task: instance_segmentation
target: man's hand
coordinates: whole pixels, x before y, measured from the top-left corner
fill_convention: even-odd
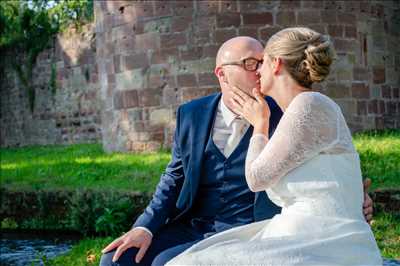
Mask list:
[[[373,210],[373,202],[369,195],[368,194],[368,190],[371,184],[371,180],[368,178],[366,178],[363,183],[364,187],[364,198],[363,209],[363,213],[367,222],[370,224],[372,220]]]
[[[141,261],[145,254],[152,241],[152,236],[146,231],[142,229],[138,228],[134,228],[129,231],[109,244],[109,245],[102,250],[102,253],[105,253],[117,248],[112,260],[113,262],[117,261],[124,251],[129,248],[134,247],[139,248],[138,252],[135,259],[136,263],[138,263]]]

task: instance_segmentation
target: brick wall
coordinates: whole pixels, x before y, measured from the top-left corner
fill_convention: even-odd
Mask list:
[[[331,35],[338,54],[338,59],[329,78],[315,89],[329,95],[340,105],[353,132],[367,129],[400,127],[399,80],[400,55],[399,50],[400,16],[399,3],[395,1],[307,1],[119,1],[97,2],[95,6],[97,42],[97,53],[102,94],[105,105],[103,116],[103,143],[106,150],[146,150],[157,149],[162,145],[169,146],[174,128],[175,109],[178,105],[191,99],[219,90],[217,81],[213,74],[214,60],[218,47],[229,38],[240,35],[249,35],[265,43],[272,34],[287,26],[304,25]]]
[[[40,144],[65,144],[101,141],[101,119],[100,112],[101,108],[100,89],[97,72],[95,39],[93,23],[85,26],[81,32],[77,32],[73,29],[56,37],[51,44],[51,48],[44,51],[38,56],[37,62],[33,70],[32,84],[35,91],[35,101],[33,113],[30,109],[27,91],[20,81],[13,68],[10,64],[10,57],[23,57],[23,54],[16,52],[10,52],[1,56],[1,67],[2,73],[0,89],[1,99],[1,119],[0,138],[2,147],[10,147]]]
[[[175,124],[175,112],[178,105],[197,97],[219,91],[217,80],[213,74],[215,56],[219,46],[229,38],[240,35],[252,36],[265,43],[272,34],[288,26],[305,25],[323,33],[331,35],[338,54],[338,58],[328,79],[314,88],[333,98],[341,107],[352,132],[377,128],[400,128],[399,72],[400,64],[400,5],[398,1],[238,1],[205,1],[180,1],[95,1],[95,26],[89,26],[85,33],[58,37],[55,48],[43,53],[36,68],[36,83],[46,84],[49,80],[51,61],[56,62],[58,88],[54,97],[45,86],[38,85],[37,93],[41,95],[33,115],[28,112],[26,96],[20,88],[14,74],[10,70],[1,86],[1,122],[1,145],[68,143],[102,140],[105,151],[129,151],[156,150],[162,146],[170,147]]]

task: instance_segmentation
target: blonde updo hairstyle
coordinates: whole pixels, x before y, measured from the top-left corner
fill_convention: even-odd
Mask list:
[[[269,55],[271,59],[278,57],[282,60],[286,70],[288,71],[294,80],[303,87],[310,88],[313,83],[323,81],[328,75],[330,71],[330,67],[335,57],[334,49],[329,37],[308,28],[302,27],[294,27],[282,30],[273,35],[266,44],[265,53]]]

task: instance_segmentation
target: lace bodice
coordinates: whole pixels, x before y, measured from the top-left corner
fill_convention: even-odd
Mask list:
[[[319,154],[329,154],[356,153],[355,149],[352,142],[351,134],[347,126],[339,106],[332,100],[323,94],[316,92],[303,92],[296,96],[289,105],[276,129],[274,134],[270,140],[265,136],[258,133],[251,138],[246,161],[246,179],[249,186],[253,191],[261,191],[270,187],[276,183],[290,171]]]

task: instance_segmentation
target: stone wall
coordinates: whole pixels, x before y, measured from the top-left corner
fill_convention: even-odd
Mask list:
[[[42,53],[35,68],[34,81],[37,101],[33,113],[29,110],[27,96],[12,68],[8,66],[6,57],[2,56],[1,66],[5,74],[1,78],[1,146],[17,146],[22,145],[102,141],[106,151],[134,151],[153,150],[170,146],[175,126],[175,113],[177,106],[194,98],[219,91],[217,80],[213,73],[215,56],[219,46],[229,38],[240,35],[252,36],[265,43],[272,34],[288,26],[304,25],[331,36],[338,53],[338,58],[329,79],[314,88],[332,97],[341,107],[352,132],[370,129],[400,128],[399,74],[400,70],[400,5],[398,1],[228,1],[185,1],[174,1],[95,1],[95,23],[86,27],[82,33],[69,32],[56,38],[52,48]],[[53,94],[50,84],[52,73],[52,65],[55,69],[57,87]]]
[[[9,52],[1,56],[1,123],[0,136],[2,147],[33,145],[38,144],[65,144],[101,141],[101,118],[100,114],[101,104],[96,58],[95,36],[92,24],[85,26],[80,33],[72,29],[58,36],[52,41],[51,48],[42,52],[38,57],[37,62],[33,70],[33,79],[31,80],[35,93],[34,109],[31,111],[26,87],[22,85],[19,77],[11,64],[11,57],[19,57],[19,61],[23,62],[24,55],[15,52]]]
[[[229,38],[240,35],[252,36],[265,43],[272,34],[286,26],[303,25],[331,35],[338,54],[338,59],[329,78],[316,89],[332,97],[340,105],[353,132],[367,129],[400,128],[399,81],[400,56],[399,49],[400,18],[399,1],[305,1],[119,1],[95,2],[97,43],[97,54],[102,97],[104,101],[103,124],[103,143],[106,150],[151,150],[170,145],[174,128],[175,110],[178,105],[189,100],[218,90],[218,83],[213,74],[214,60],[218,47]]]

